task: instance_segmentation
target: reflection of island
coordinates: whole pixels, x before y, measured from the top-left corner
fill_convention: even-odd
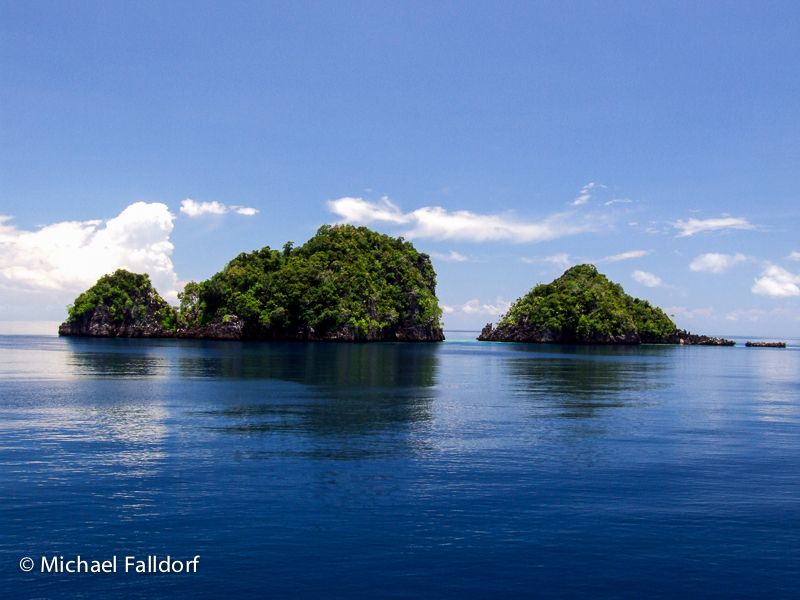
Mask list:
[[[236,353],[222,352],[218,357],[204,356],[182,357],[177,365],[182,376],[210,378],[223,390],[230,390],[234,395],[196,412],[204,427],[252,440],[255,435],[264,440],[249,451],[250,455],[287,454],[297,453],[343,458],[362,458],[409,450],[408,428],[430,421],[438,361],[435,350],[399,344],[383,345],[348,345],[279,343],[242,346]],[[296,383],[303,386],[273,384],[266,380]],[[293,447],[285,447],[277,440],[291,440]],[[218,351],[226,344],[213,343]],[[298,438],[306,441],[296,448]]]
[[[599,416],[609,409],[621,408],[641,404],[654,389],[668,385],[663,376],[669,363],[640,356],[634,357],[607,354],[600,355],[592,353],[573,353],[568,357],[539,356],[528,358],[516,358],[507,360],[508,372],[514,382],[513,393],[531,402],[531,407],[543,416],[570,418],[591,418]]]
[[[559,278],[548,284],[540,284],[513,304],[494,329],[490,322],[482,331],[477,340],[484,341],[585,344],[638,344],[642,343],[729,346],[735,345],[734,341],[693,334],[678,330],[673,321],[660,309],[626,294],[620,285],[611,282],[592,265],[585,264],[571,267]]]
[[[189,282],[179,296],[181,302],[179,311],[168,305],[153,288],[148,277],[123,270],[104,276],[70,305],[68,319],[59,328],[59,335],[97,337],[171,337],[201,339],[321,341],[442,341],[441,312],[435,294],[435,274],[428,255],[417,252],[411,243],[358,226],[322,226],[315,236],[298,249],[287,243],[282,252],[266,247],[248,254],[242,253],[227,264],[223,270],[202,283]]]
[[[147,386],[174,390],[174,403],[195,417],[190,422],[207,430],[245,437],[249,440],[240,451],[256,455],[266,453],[324,453],[347,458],[371,456],[409,449],[408,429],[430,421],[439,361],[436,346],[409,344],[300,344],[285,342],[274,343],[125,339],[69,339],[72,350],[69,360],[75,374],[124,379],[148,378]],[[291,448],[277,441],[291,441]],[[306,440],[298,448],[297,439]]]

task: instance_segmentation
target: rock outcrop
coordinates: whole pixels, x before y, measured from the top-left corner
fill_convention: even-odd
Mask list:
[[[59,326],[59,336],[112,337],[175,337],[177,317],[175,309],[163,300],[151,284],[148,276],[136,274],[123,270],[119,270],[112,274],[101,277],[93,287],[81,294],[69,308],[70,318]]]
[[[781,348],[786,348],[786,342],[753,342],[747,341],[745,345],[747,347],[760,347]]]
[[[579,340],[562,332],[538,331],[524,324],[506,325],[493,328],[492,323],[488,323],[482,330],[481,334],[477,339],[482,341],[542,343],[581,344],[604,344],[635,345],[643,343],[658,344],[689,345],[720,346],[734,346],[736,342],[723,338],[692,334],[684,330],[680,330],[668,336],[660,337],[651,337],[644,339],[637,333],[632,332],[616,335],[603,336],[599,335],[589,336]]]
[[[492,341],[538,343],[554,343],[569,344],[578,343],[601,344],[626,344],[631,345],[640,344],[642,340],[638,333],[630,332],[614,335],[591,334],[579,340],[569,332],[546,330],[537,330],[531,327],[526,319],[523,322],[503,325],[493,328],[492,323],[488,323],[482,330],[481,334],[477,339],[481,341]]]

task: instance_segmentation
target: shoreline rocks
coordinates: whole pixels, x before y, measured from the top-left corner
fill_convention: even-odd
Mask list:
[[[623,334],[608,336],[593,335],[582,339],[578,339],[563,332],[543,331],[536,330],[530,327],[526,322],[517,324],[505,325],[495,328],[489,323],[485,326],[477,340],[485,341],[533,343],[620,345],[659,344],[670,345],[734,346],[736,342],[729,339],[693,334],[684,330],[680,330],[669,336],[657,338],[643,337],[634,332],[627,332]]]
[[[747,341],[745,345],[747,347],[759,347],[780,348],[786,348],[786,342],[753,342]]]

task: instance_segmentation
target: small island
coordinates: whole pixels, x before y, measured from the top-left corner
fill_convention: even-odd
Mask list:
[[[578,344],[663,344],[733,346],[735,342],[727,339],[692,334],[684,330],[679,330],[673,321],[659,308],[625,293],[622,286],[610,281],[591,264],[573,266],[551,283],[537,285],[527,294],[514,302],[495,328],[489,322],[477,339],[483,341]]]
[[[325,225],[307,242],[296,249],[290,241],[279,251],[268,248],[241,254],[229,262],[223,270],[202,283],[190,282],[179,295],[180,308],[171,307],[154,289],[147,274],[137,274],[123,270],[101,277],[95,285],[77,297],[68,308],[68,319],[58,328],[61,336],[176,338],[204,339],[368,342],[389,341],[432,342],[445,340],[440,319],[442,313],[435,295],[436,275],[428,255],[418,252],[410,242],[351,225]]]

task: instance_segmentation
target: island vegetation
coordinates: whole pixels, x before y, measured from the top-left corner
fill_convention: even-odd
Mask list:
[[[625,293],[621,285],[611,282],[591,264],[582,264],[570,268],[560,277],[548,284],[539,284],[524,296],[518,299],[501,318],[496,329],[488,323],[478,339],[482,341],[506,341],[529,342],[624,344],[655,343],[719,345],[734,345],[728,340],[695,335],[678,329],[674,322],[659,308]]]
[[[351,225],[325,225],[307,242],[296,249],[290,241],[280,251],[268,247],[238,256],[205,282],[189,282],[179,296],[180,307],[170,307],[154,290],[147,275],[138,275],[122,270],[103,277],[70,305],[68,318],[58,331],[62,335],[153,337],[182,337],[224,339],[248,339],[348,341],[439,341],[444,339],[440,318],[441,313],[435,293],[436,275],[428,255],[418,252],[410,242]]]

